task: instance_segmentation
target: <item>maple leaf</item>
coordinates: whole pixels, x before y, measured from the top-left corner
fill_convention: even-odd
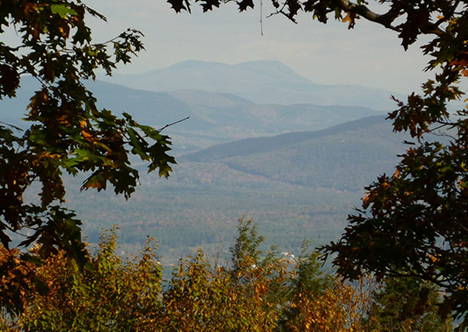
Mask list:
[[[173,9],[178,13],[179,13],[183,10],[188,10],[186,11],[191,12],[189,2],[186,0],[167,0],[168,3],[171,4]]]
[[[300,2],[288,0],[286,3],[287,9],[288,7],[288,12],[286,15],[290,20],[296,23],[296,21],[294,18],[297,14],[300,9],[301,9],[301,5],[298,3]]]
[[[254,8],[254,5],[253,0],[241,0],[243,1],[238,1],[237,3],[239,7],[239,11],[241,12],[246,10],[249,7]]]
[[[203,12],[206,12],[214,9],[212,8],[215,7],[219,8],[220,4],[220,1],[218,0],[207,0],[201,5],[203,9]]]

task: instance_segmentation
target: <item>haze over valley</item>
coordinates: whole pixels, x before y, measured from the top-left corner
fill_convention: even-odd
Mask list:
[[[188,61],[167,68],[138,75],[121,75],[89,83],[100,105],[116,113],[129,112],[138,122],[159,128],[185,118],[189,119],[165,128],[162,132],[171,137],[178,166],[168,180],[158,178],[156,174],[147,174],[142,168],[141,188],[127,201],[110,193],[79,192],[81,179],[68,177],[68,203],[85,222],[83,229],[90,242],[97,242],[101,229],[120,224],[119,240],[124,251],[137,251],[144,242],[147,234],[159,240],[162,258],[167,264],[201,246],[209,253],[225,252],[235,232],[236,220],[244,215],[256,222],[268,241],[266,245],[277,244],[280,250],[296,251],[304,239],[309,239],[313,245],[323,244],[338,237],[346,224],[346,217],[360,202],[364,188],[384,172],[392,172],[398,160],[397,155],[405,150],[403,142],[407,137],[392,132],[390,122],[385,120],[386,114],[394,105],[389,91],[346,85],[321,85],[310,81],[279,62],[262,61],[228,65],[217,63]],[[18,114],[22,114],[35,83],[27,81],[16,99],[4,100],[1,121],[21,126]]]

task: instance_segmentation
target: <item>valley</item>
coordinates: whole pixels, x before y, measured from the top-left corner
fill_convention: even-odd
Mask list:
[[[83,221],[83,232],[90,243],[97,243],[102,230],[119,225],[119,241],[122,251],[134,253],[141,249],[148,234],[159,241],[161,260],[166,265],[174,264],[181,256],[191,255],[199,246],[212,256],[226,257],[239,218],[252,218],[266,238],[265,248],[275,244],[280,251],[296,252],[304,239],[317,246],[338,238],[346,225],[346,218],[360,202],[365,187],[384,172],[391,173],[398,159],[397,155],[405,150],[404,140],[409,137],[394,134],[382,108],[388,102],[391,92],[348,86],[323,86],[313,83],[281,64],[273,62],[246,63],[238,66],[230,66],[214,63],[189,62],[140,77],[116,77],[132,87],[102,81],[88,82],[101,107],[110,109],[115,113],[129,112],[139,122],[159,128],[184,118],[190,119],[164,129],[163,133],[170,136],[173,142],[173,152],[178,163],[169,179],[161,179],[155,174],[147,174],[144,165],[140,167],[141,185],[128,201],[109,192],[79,191],[83,178],[67,177],[67,203]],[[18,116],[28,103],[27,98],[38,85],[27,79],[17,98],[3,102],[0,121],[22,126]],[[271,95],[293,97],[281,103]],[[197,90],[190,83],[198,80]],[[282,92],[277,89],[285,87],[291,91]],[[32,194],[29,199],[39,199]],[[229,87],[234,93],[226,92]]]

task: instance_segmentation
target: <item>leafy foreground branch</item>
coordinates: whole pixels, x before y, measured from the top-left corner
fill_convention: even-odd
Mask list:
[[[38,280],[34,274],[36,270],[30,263],[38,263],[43,258],[65,255],[74,259],[82,269],[86,264],[85,247],[81,238],[81,222],[73,212],[65,207],[65,188],[62,177],[65,172],[72,175],[83,174],[87,176],[82,185],[82,190],[92,188],[100,191],[112,187],[116,194],[121,194],[128,198],[134,192],[139,180],[139,172],[130,162],[131,157],[139,158],[146,163],[150,172],[158,170],[160,176],[167,177],[175,160],[168,153],[170,149],[169,138],[153,128],[135,122],[128,113],[119,118],[107,110],[98,108],[96,99],[86,87],[85,81],[96,77],[96,70],[103,69],[109,76],[117,65],[129,63],[132,57],[144,49],[141,40],[142,32],[130,29],[103,43],[95,43],[92,39],[92,34],[84,19],[89,15],[105,21],[105,17],[88,7],[81,1],[65,0],[55,1],[1,0],[0,5],[0,35],[5,36],[0,43],[0,99],[14,98],[25,76],[34,78],[38,87],[24,111],[22,129],[0,122],[0,243],[6,251],[11,248],[13,236],[19,248],[35,244],[38,248],[33,256],[26,254],[19,255],[16,251],[4,253],[8,260],[0,268],[0,281],[9,280],[10,284],[2,289],[0,300],[7,310],[18,311],[21,306],[18,299],[19,294],[28,290]],[[32,192],[38,200],[27,201],[25,197]]]
[[[393,281],[382,287],[367,279],[355,284],[342,283],[320,269],[315,252],[309,253],[305,245],[299,258],[278,255],[274,252],[263,252],[258,248],[262,241],[251,222],[240,220],[238,238],[231,249],[232,259],[223,266],[210,264],[201,250],[181,261],[174,269],[170,280],[163,281],[153,239],[149,239],[144,250],[138,257],[124,258],[116,255],[116,236],[114,230],[104,235],[97,251],[93,254],[87,251],[92,267],[82,273],[74,260],[67,259],[64,250],[52,255],[39,267],[33,264],[25,265],[22,269],[33,269],[43,285],[49,289],[46,293],[37,288],[30,292],[18,294],[23,306],[22,314],[18,316],[8,314],[6,310],[1,310],[0,327],[2,331],[260,331],[318,331],[322,332],[361,331],[451,331],[451,325],[436,316],[437,292],[427,284],[409,284]],[[0,264],[18,257],[18,252],[10,252],[3,248],[0,252]],[[424,293],[430,299],[423,304],[417,299]],[[30,255],[37,256],[37,249],[33,249]],[[12,269],[11,278],[17,272]]]

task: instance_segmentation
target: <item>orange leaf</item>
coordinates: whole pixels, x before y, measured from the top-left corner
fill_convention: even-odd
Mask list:
[[[355,23],[355,19],[357,19],[358,18],[356,13],[352,13],[348,12],[346,16],[342,19],[342,22],[349,22],[348,29],[350,29],[354,28]]]

